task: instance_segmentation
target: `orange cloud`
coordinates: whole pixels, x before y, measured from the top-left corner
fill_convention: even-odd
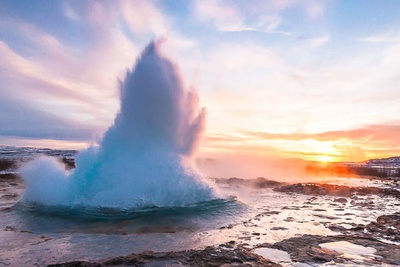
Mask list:
[[[318,133],[281,133],[253,132],[249,131],[232,134],[208,134],[205,141],[205,147],[211,147],[215,150],[231,151],[237,153],[273,155],[283,157],[300,158],[309,160],[338,161],[361,161],[369,158],[395,156],[400,154],[400,123],[394,124],[370,125],[361,128],[338,131],[330,131]]]
[[[331,131],[319,133],[291,133],[287,134],[277,133],[253,132],[244,132],[243,134],[246,136],[264,139],[282,139],[297,140],[312,139],[320,141],[325,141],[341,139],[346,139],[356,141],[365,140],[374,141],[391,142],[394,144],[400,144],[400,124],[388,124],[384,125],[369,125],[362,128],[338,131]]]

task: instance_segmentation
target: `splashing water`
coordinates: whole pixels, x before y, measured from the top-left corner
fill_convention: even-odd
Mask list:
[[[198,99],[195,93],[185,91],[176,66],[160,54],[160,42],[152,42],[145,49],[132,71],[128,71],[125,79],[121,85],[121,108],[113,124],[106,132],[98,147],[93,146],[79,153],[76,159],[77,168],[70,174],[66,173],[61,165],[54,158],[42,157],[29,163],[22,168],[21,173],[27,185],[22,201],[34,202],[46,205],[81,206],[111,207],[120,209],[155,206],[181,206],[217,198],[217,194],[211,185],[201,177],[200,173],[193,167],[191,157],[196,148],[200,136],[204,127],[205,109],[198,109]]]

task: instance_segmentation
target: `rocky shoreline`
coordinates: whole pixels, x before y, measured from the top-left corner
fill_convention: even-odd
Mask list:
[[[199,266],[204,267],[208,266],[212,267],[223,266],[250,266],[259,267],[263,266],[268,267],[275,267],[282,266],[260,256],[241,246],[233,247],[233,245],[227,244],[223,244],[217,247],[213,247],[209,246],[202,250],[190,250],[174,252],[157,252],[147,251],[139,254],[135,253],[125,256],[120,256],[97,262],[79,261],[48,265],[48,267],[88,267],[111,266]]]
[[[347,263],[365,264],[365,266],[379,266],[383,263],[390,265],[397,266],[400,264],[400,246],[396,244],[392,244],[379,240],[379,237],[387,238],[389,236],[392,241],[400,241],[400,213],[379,216],[376,221],[366,225],[360,225],[353,229],[346,230],[337,228],[336,230],[344,230],[342,234],[330,236],[312,235],[304,235],[297,237],[293,237],[271,244],[266,243],[258,245],[256,248],[268,248],[286,252],[290,257],[293,266],[316,266],[326,263],[343,264]],[[48,265],[48,267],[88,267],[111,266],[196,266],[200,267],[213,266],[263,266],[267,267],[288,266],[279,264],[272,259],[269,259],[256,254],[253,249],[233,241],[216,246],[209,246],[201,250],[194,250],[163,252],[146,251],[141,253],[133,253],[126,256],[120,256],[93,262],[91,261],[74,261]],[[346,242],[351,245],[356,245],[368,248],[373,248],[375,253],[364,258],[353,258],[334,250],[325,249],[320,245],[330,242]]]

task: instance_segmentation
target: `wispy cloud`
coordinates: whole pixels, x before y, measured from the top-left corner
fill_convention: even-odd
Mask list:
[[[200,20],[212,22],[216,28],[220,31],[240,32],[245,31],[252,31],[270,33],[286,34],[291,34],[290,32],[279,30],[285,19],[282,13],[286,10],[292,8],[298,8],[306,13],[309,18],[316,19],[322,16],[325,11],[326,2],[310,0],[306,1],[290,0],[272,0],[262,1],[260,0],[252,1],[250,5],[248,1],[204,0],[199,0],[195,2],[195,13]]]
[[[73,21],[79,21],[81,19],[80,17],[72,7],[69,3],[68,1],[63,1],[64,15],[69,19]]]
[[[284,64],[283,59],[276,53],[270,49],[261,46],[250,44],[229,44],[217,47],[209,53],[209,58],[213,63],[215,67],[219,66],[225,69],[232,69],[241,70],[245,71],[247,69],[260,68],[277,67]]]
[[[306,1],[301,1],[307,13],[310,18],[315,19],[319,18],[324,15],[327,3],[327,1],[325,0],[304,0]]]
[[[64,17],[67,24],[61,26],[63,30],[59,31],[60,35],[23,18],[6,14],[0,18],[0,34],[14,37],[0,41],[0,81],[0,96],[4,101],[8,100],[14,103],[21,103],[29,98],[29,112],[42,119],[43,123],[56,128],[57,123],[64,126],[64,130],[52,137],[59,138],[61,133],[70,134],[72,139],[76,139],[75,133],[65,130],[68,125],[87,135],[85,127],[74,127],[73,124],[84,124],[98,131],[107,127],[112,121],[118,109],[118,79],[122,79],[127,69],[132,67],[139,52],[139,48],[152,39],[162,36],[168,36],[167,46],[171,53],[194,46],[195,42],[182,36],[170,29],[168,17],[161,12],[153,1],[79,1],[71,0],[58,3],[60,15]],[[11,119],[21,122],[22,117],[16,112],[8,112]],[[34,130],[36,137],[51,138],[46,133]],[[26,136],[22,132],[14,127],[16,136]],[[65,29],[73,29],[70,36],[63,35]],[[77,33],[85,37],[70,41]],[[13,38],[20,41],[14,43]],[[20,44],[25,45],[22,50]],[[0,135],[7,134],[3,131]]]
[[[383,33],[366,36],[359,39],[360,41],[370,43],[400,43],[400,33],[398,32],[385,32],[387,33]]]
[[[40,138],[60,140],[66,140],[83,141],[90,142],[96,135],[96,131],[100,130],[92,126],[72,121],[65,118],[59,117],[51,113],[45,111],[41,111],[32,106],[27,102],[22,100],[0,99],[0,125],[2,125],[0,132],[0,136],[10,136],[28,138]]]
[[[348,139],[346,140],[361,142],[370,141],[394,144],[400,142],[400,137],[398,134],[400,131],[400,123],[396,123],[394,124],[370,125],[360,128],[347,130],[337,131],[330,131],[319,133],[277,133],[255,132],[243,132],[242,135],[249,137],[263,139],[270,139],[295,140],[295,141],[307,139],[313,139],[319,141],[334,141],[340,139]]]
[[[274,32],[282,22],[282,18],[275,12],[275,8],[268,10],[270,12],[266,12],[265,8],[264,10],[249,8],[249,6],[255,6],[260,7],[261,3],[259,1],[254,5],[244,5],[240,1],[236,2],[227,2],[222,0],[218,1],[210,1],[195,1],[195,8],[197,16],[202,20],[206,21],[210,21],[215,25],[218,30],[232,32],[251,31],[270,32]]]
[[[219,30],[224,31],[239,31],[248,30],[251,28],[244,24],[243,19],[240,14],[239,10],[234,6],[230,5],[226,5],[223,1],[217,1],[208,0],[204,1],[195,1],[195,7],[197,14],[201,20],[208,20],[212,21]]]
[[[123,0],[119,1],[119,9],[122,13],[122,17],[129,26],[132,31],[136,33],[143,33],[151,31],[157,36],[162,36],[168,33],[170,28],[168,19],[159,11],[151,1],[129,0]]]
[[[71,139],[81,138],[77,134],[67,130],[68,126],[72,129],[81,130],[83,135],[88,136],[85,127],[74,127],[74,123],[80,124],[84,123],[94,129],[104,128],[111,123],[118,106],[118,77],[122,78],[125,73],[126,68],[131,67],[138,53],[137,46],[127,36],[120,24],[120,20],[125,20],[136,13],[149,17],[146,23],[154,23],[150,31],[159,31],[164,22],[156,22],[164,17],[149,3],[142,1],[131,10],[131,2],[120,1],[116,7],[110,2],[88,1],[84,3],[80,1],[70,1],[62,3],[64,15],[78,28],[85,34],[84,44],[80,46],[72,45],[31,23],[11,17],[0,18],[0,32],[16,37],[29,47],[22,52],[12,41],[0,41],[0,62],[1,74],[0,96],[4,101],[17,102],[29,100],[29,111],[24,112],[35,117],[36,125],[46,125],[63,128],[52,136],[47,133],[48,127],[41,127],[43,131],[33,129],[31,135],[27,136],[29,130],[23,131],[24,126],[22,113],[8,111],[7,113],[11,120],[16,120],[13,127],[15,135],[28,137],[59,138],[66,139],[69,134]],[[129,26],[135,31],[145,31],[145,25],[135,25],[133,20],[129,20]],[[6,134],[4,126],[1,135],[12,134],[11,127]],[[16,128],[18,121],[22,128],[18,130]],[[155,19],[155,23],[148,21]]]
[[[310,46],[316,48],[316,47],[320,47],[325,45],[329,42],[330,38],[329,34],[324,36],[314,38],[310,38],[309,41]]]

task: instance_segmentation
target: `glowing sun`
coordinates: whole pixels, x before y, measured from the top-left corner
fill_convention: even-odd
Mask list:
[[[327,155],[318,155],[315,157],[317,161],[324,163],[329,163],[333,161],[333,158],[331,156]]]

